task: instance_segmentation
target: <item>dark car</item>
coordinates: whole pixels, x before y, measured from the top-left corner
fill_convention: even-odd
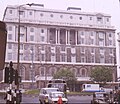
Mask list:
[[[91,104],[109,104],[109,94],[105,92],[97,92],[93,93],[93,101],[92,99]]]

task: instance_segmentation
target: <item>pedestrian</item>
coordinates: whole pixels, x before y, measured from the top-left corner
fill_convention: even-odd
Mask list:
[[[63,104],[62,97],[60,95],[57,103],[58,104]]]
[[[118,97],[118,104],[120,104],[120,89],[117,94],[118,95],[117,99]]]

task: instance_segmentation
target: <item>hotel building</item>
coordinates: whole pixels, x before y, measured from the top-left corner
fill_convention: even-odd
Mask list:
[[[7,34],[6,63],[8,63],[12,60],[16,69],[17,67],[18,45],[18,25],[20,20],[20,63],[19,75],[20,74],[23,82],[27,81],[36,80],[46,81],[51,79],[54,73],[61,69],[66,68],[74,73],[78,81],[90,81],[90,76],[91,70],[96,66],[101,66],[110,67],[113,72],[113,80],[117,79],[116,78],[117,72],[115,64],[115,58],[116,54],[115,53],[116,49],[115,40],[115,28],[111,24],[111,16],[107,14],[101,13],[93,13],[83,12],[80,8],[68,7],[67,10],[59,10],[47,9],[43,6],[39,7],[30,7],[24,6],[19,9],[19,5],[14,5],[10,6],[7,6],[4,14],[3,21],[6,22],[7,28]],[[40,86],[44,86],[44,84]]]

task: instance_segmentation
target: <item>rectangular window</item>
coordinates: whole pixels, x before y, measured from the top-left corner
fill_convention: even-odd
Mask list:
[[[61,54],[61,62],[66,62],[66,55],[65,54]]]
[[[30,35],[30,41],[34,41],[34,36],[32,35]]]
[[[9,13],[12,14],[12,10],[9,10]]]
[[[103,32],[99,32],[99,37],[100,39],[104,39],[104,33]]]
[[[104,46],[104,40],[101,40],[100,38],[99,42],[99,46]]]
[[[109,54],[112,55],[113,55],[114,51],[113,53],[113,49],[109,49]]]
[[[81,63],[85,63],[85,56],[81,56]]]
[[[112,46],[112,40],[110,38],[109,42],[109,46]]]
[[[20,44],[20,50],[23,50],[23,44]]]
[[[12,34],[8,34],[8,40],[12,40]]]
[[[20,34],[20,41],[23,41],[24,39],[24,34]]]
[[[94,63],[95,63],[95,56],[93,54],[91,57],[91,62]]]
[[[83,38],[81,38],[81,44],[85,44],[85,39]]]
[[[71,56],[71,62],[75,63],[76,61],[76,57],[75,56]]]
[[[12,26],[9,26],[8,29],[10,31],[12,31]]]
[[[41,52],[41,61],[45,61],[45,54],[42,54]]]
[[[83,47],[81,47],[81,53],[85,53],[85,48]]]
[[[30,28],[30,32],[34,32],[34,28]]]
[[[71,53],[73,54],[77,53],[76,52],[75,48],[71,48]]]
[[[8,60],[12,60],[12,53],[8,53]]]
[[[12,49],[12,44],[8,44],[8,49]]]
[[[29,15],[32,15],[32,12],[30,10]]]
[[[93,48],[91,48],[91,54],[94,54],[95,53],[95,49]]]
[[[104,55],[104,49],[102,48],[100,48],[100,54]]]
[[[51,53],[55,53],[55,47],[51,47]]]
[[[23,53],[20,53],[20,60],[23,60]]]
[[[45,37],[43,36],[41,36],[41,42],[45,42]]]
[[[51,62],[55,62],[56,61],[55,56],[53,53],[51,56]]]
[[[104,63],[105,61],[105,60],[104,56],[100,56],[100,63]]]
[[[102,17],[97,17],[97,19],[98,23],[102,23],[103,19],[102,21]]]

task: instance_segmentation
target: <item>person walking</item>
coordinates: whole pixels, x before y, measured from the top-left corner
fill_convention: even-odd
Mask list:
[[[60,95],[57,103],[58,104],[63,104],[62,97]]]

